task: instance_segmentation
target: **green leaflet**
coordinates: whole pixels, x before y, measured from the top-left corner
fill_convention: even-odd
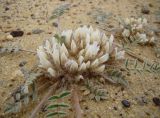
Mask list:
[[[111,70],[113,71],[109,72],[109,77],[107,78],[111,78],[111,79],[113,82],[114,83],[123,85],[127,87],[128,86],[128,82],[125,80],[125,76],[123,75],[121,71],[115,70]]]
[[[59,97],[62,98],[69,95],[71,93],[68,91],[64,91],[66,92],[61,93]]]
[[[69,95],[71,93],[68,91],[64,91],[62,92],[58,95],[51,96],[48,100],[53,101],[53,103],[50,103],[47,108],[48,112],[47,116],[45,117],[57,117],[55,118],[66,115],[67,113],[63,111],[60,110],[66,110],[71,106],[69,104],[63,103],[57,100],[60,100],[65,97]],[[56,103],[59,102],[61,103]]]
[[[48,113],[46,117],[48,118],[55,117],[56,116],[57,118],[57,115],[63,116],[61,115],[66,115],[66,112],[60,111],[56,111],[58,112],[54,112]]]
[[[48,100],[54,100],[58,99],[63,98],[69,95],[71,93],[69,91],[65,91],[63,92],[59,95],[55,95],[49,98]]]
[[[66,108],[70,107],[70,105],[65,103],[55,103],[57,104],[53,104],[49,105],[47,109],[55,109],[59,107],[63,107]]]
[[[58,40],[56,41],[60,44],[63,44],[65,41],[65,37],[64,36],[60,36],[57,34],[54,35],[54,37]]]
[[[98,102],[101,100],[107,99],[107,91],[106,90],[101,88],[102,87],[97,85],[97,84],[95,85],[93,84],[94,83],[88,80],[85,82],[85,86],[83,90],[84,91],[88,90],[89,91],[89,95],[88,93],[90,99],[94,99]]]
[[[145,71],[151,73],[160,74],[160,64],[155,62],[151,64],[150,64],[146,62],[145,62],[142,64],[138,63],[138,61],[136,60],[130,60],[129,62],[129,59],[126,59],[125,64],[125,68],[128,70],[132,70],[136,71],[140,73],[145,72]]]
[[[54,100],[59,99],[59,96],[55,96],[57,95],[51,97],[47,100]]]

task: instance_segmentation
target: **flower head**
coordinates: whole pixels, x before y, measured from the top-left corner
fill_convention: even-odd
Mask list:
[[[128,38],[132,40],[133,39],[138,39],[139,41],[139,43],[144,44],[149,43],[153,43],[154,45],[155,41],[155,40],[153,36],[153,34],[151,38],[146,35],[147,34],[145,28],[147,25],[147,19],[145,18],[136,18],[138,19],[134,18],[126,18],[124,21],[124,25],[125,26],[121,26],[123,30],[122,32],[122,36],[125,38]],[[123,23],[121,24],[123,25]]]
[[[83,26],[78,28],[74,31],[70,30],[63,31],[57,40],[55,36],[51,39],[46,41],[45,45],[41,46],[37,49],[37,53],[40,60],[40,67],[46,70],[52,76],[56,78],[67,73],[68,75],[72,75],[79,76],[86,72],[95,73],[101,73],[103,72],[105,68],[105,64],[109,59],[110,55],[113,51],[114,50],[113,46],[113,42],[114,38],[112,34],[109,39],[104,33],[103,33],[98,30],[99,29],[95,30],[94,31],[92,27]],[[116,50],[116,59],[120,59],[122,58],[124,54],[123,53],[125,52],[117,52]],[[56,41],[61,39],[64,36],[64,40],[60,41]]]

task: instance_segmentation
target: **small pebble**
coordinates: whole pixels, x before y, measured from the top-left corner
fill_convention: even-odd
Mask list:
[[[148,101],[146,97],[137,97],[136,99],[137,103],[143,106],[144,105],[148,103]]]
[[[8,40],[12,40],[13,38],[13,36],[9,34],[9,35],[6,36],[7,41]]]
[[[144,14],[149,14],[150,12],[149,7],[145,5],[143,6],[142,7],[141,12]]]
[[[1,95],[3,98],[6,94],[7,93],[3,91],[1,94]]]
[[[34,14],[31,14],[31,18],[34,19],[36,18]]]
[[[55,27],[58,27],[58,24],[55,22],[54,22],[51,24]]]
[[[149,3],[149,7],[153,7],[153,4],[151,3]]]
[[[116,109],[117,111],[117,107],[113,107],[115,111]]]
[[[7,7],[6,6],[5,11],[8,11],[10,9]]]
[[[16,81],[15,78],[12,78],[11,81],[12,82]]]
[[[27,61],[23,61],[19,63],[19,66],[22,67],[27,63]]]
[[[88,12],[87,15],[91,15],[91,12]]]
[[[156,106],[160,106],[160,99],[157,97],[155,97],[152,99],[154,103]]]
[[[99,24],[99,22],[97,21],[94,23]]]
[[[31,32],[28,32],[27,35],[31,35]]]
[[[18,37],[23,36],[24,32],[20,30],[16,30],[18,31],[12,31],[10,34],[14,37]]]
[[[79,5],[75,4],[74,3],[73,7],[77,7]]]
[[[121,102],[123,105],[123,106],[128,108],[129,106],[130,108],[130,102],[126,100],[122,100]]]
[[[38,29],[33,29],[32,32],[34,34],[39,34],[43,32],[44,32],[44,30]]]
[[[12,87],[14,85],[11,83],[7,85],[9,86],[7,87]]]
[[[87,106],[84,107],[86,111],[87,110],[90,108]]]
[[[52,32],[48,32],[48,34],[52,34]]]

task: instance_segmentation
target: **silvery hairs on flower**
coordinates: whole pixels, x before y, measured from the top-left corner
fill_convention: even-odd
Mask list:
[[[57,78],[63,75],[67,74],[73,76],[81,76],[82,78],[83,73],[89,72],[90,73],[96,73],[96,74],[104,72],[105,66],[106,68],[105,63],[109,60],[111,53],[114,53],[115,57],[115,59],[120,59],[124,58],[124,51],[119,51],[118,53],[116,48],[116,51],[113,47],[113,43],[114,37],[112,34],[109,39],[105,34],[101,32],[97,29],[95,31],[92,27],[82,26],[84,27],[80,27],[75,30],[74,31],[70,30],[63,31],[60,35],[60,37],[64,37],[64,39],[60,44],[59,42],[55,36],[50,39],[51,40],[46,40],[44,45],[39,47],[37,50],[38,58],[39,56],[40,63],[39,67],[40,67],[47,71],[53,78]]]

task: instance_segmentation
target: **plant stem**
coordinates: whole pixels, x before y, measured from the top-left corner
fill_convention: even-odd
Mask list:
[[[46,83],[39,87],[38,90],[39,91],[40,91],[50,86],[51,84],[48,82],[46,82]]]
[[[37,112],[41,109],[44,104],[55,90],[56,89],[59,82],[56,83],[50,87],[49,91],[48,91],[41,101],[36,107],[33,111],[30,117],[31,118],[35,118]]]
[[[73,88],[72,93],[72,98],[73,106],[75,110],[75,118],[82,118],[82,111],[80,106],[79,101],[77,90],[77,86],[75,85],[71,88]]]

